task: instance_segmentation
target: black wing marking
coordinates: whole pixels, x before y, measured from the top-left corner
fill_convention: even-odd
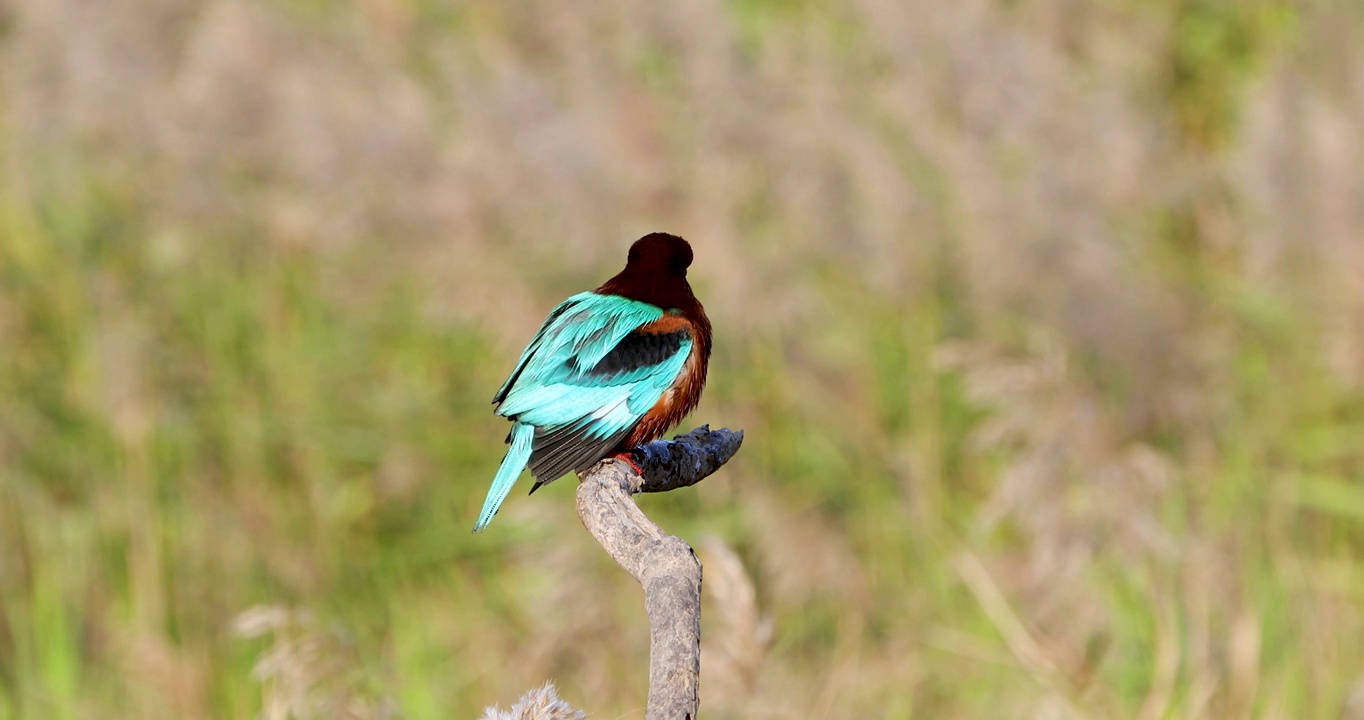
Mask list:
[[[660,364],[672,357],[679,351],[683,343],[691,337],[690,331],[685,328],[667,333],[633,332],[627,335],[591,368],[584,369],[576,365],[576,358],[569,363],[574,363],[574,369],[588,377],[608,377],[620,374],[636,369]]]

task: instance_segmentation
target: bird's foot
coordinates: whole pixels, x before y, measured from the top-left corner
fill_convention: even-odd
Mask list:
[[[623,461],[630,465],[634,472],[642,477],[643,475],[643,469],[636,461],[633,451],[617,452],[612,457]]]

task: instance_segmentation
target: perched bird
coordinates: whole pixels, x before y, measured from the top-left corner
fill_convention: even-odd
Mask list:
[[[517,478],[528,464],[536,480],[531,492],[571,471],[582,473],[612,453],[629,461],[630,449],[658,438],[696,407],[705,383],[711,346],[711,324],[687,281],[687,270],[694,257],[690,246],[682,237],[652,232],[632,244],[625,268],[597,289],[572,296],[552,310],[493,399],[497,414],[513,422],[506,441],[510,446],[490,489],[473,531],[485,529],[499,509]]]

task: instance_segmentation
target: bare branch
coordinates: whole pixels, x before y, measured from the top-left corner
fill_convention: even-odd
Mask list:
[[[704,426],[669,441],[655,441],[635,450],[634,456],[644,475],[637,474],[627,463],[617,459],[603,461],[584,474],[577,495],[577,509],[585,526],[610,555],[643,586],[651,629],[650,687],[646,720],[693,720],[699,706],[701,566],[691,547],[681,539],[665,533],[642,512],[629,496],[636,492],[660,492],[693,485],[717,470],[739,450],[744,434],[724,429],[713,431]]]

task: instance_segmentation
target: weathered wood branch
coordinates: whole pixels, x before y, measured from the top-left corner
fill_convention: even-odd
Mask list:
[[[655,441],[633,451],[635,461],[643,471],[641,475],[620,459],[607,459],[585,473],[577,492],[577,510],[585,526],[614,559],[642,585],[651,628],[650,683],[646,720],[694,720],[699,706],[701,566],[691,547],[678,537],[666,534],[639,509],[630,496],[638,492],[662,492],[693,485],[717,470],[737,452],[743,440],[743,431],[714,430],[704,426],[668,441]]]

